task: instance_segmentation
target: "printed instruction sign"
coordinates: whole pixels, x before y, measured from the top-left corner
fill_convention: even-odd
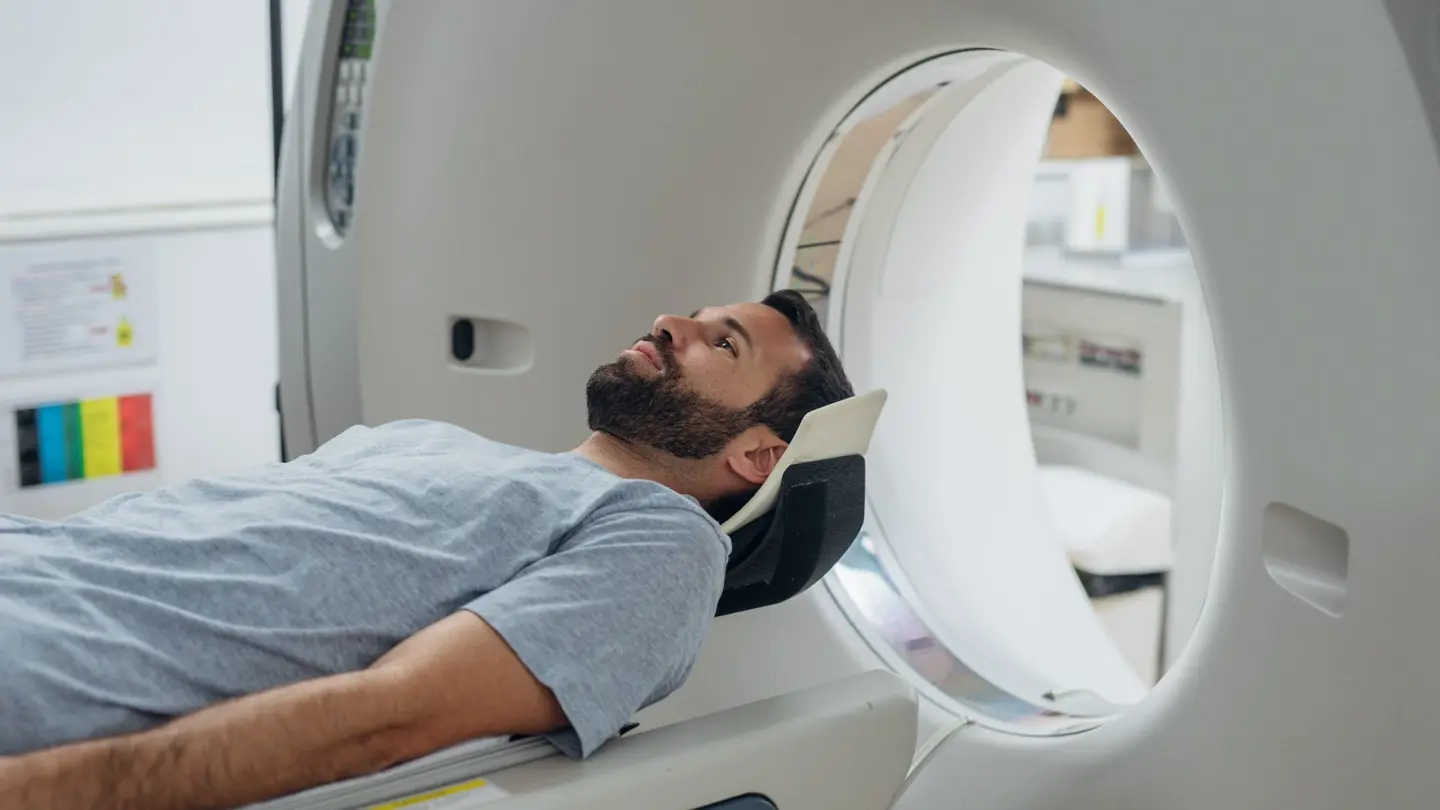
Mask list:
[[[81,241],[0,246],[0,377],[93,369],[106,369],[153,361],[156,355],[158,314],[156,281],[149,245],[141,241]]]
[[[447,787],[429,791],[406,798],[370,806],[365,810],[455,810],[507,798],[511,795],[485,779],[476,779]]]

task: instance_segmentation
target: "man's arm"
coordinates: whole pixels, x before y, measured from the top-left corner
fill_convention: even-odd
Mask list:
[[[471,738],[515,733],[537,734],[563,727],[567,721],[552,692],[536,680],[496,631],[477,616],[460,611],[404,641],[366,670],[299,683],[219,704],[142,733],[74,744],[0,761],[0,807],[33,810],[75,810],[82,808],[181,810],[234,807],[373,772]]]

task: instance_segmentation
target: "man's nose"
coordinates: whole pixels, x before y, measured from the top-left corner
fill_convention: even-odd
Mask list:
[[[697,335],[698,323],[691,319],[678,316],[665,315],[656,319],[652,332],[656,336],[668,340],[677,351],[682,348]]]

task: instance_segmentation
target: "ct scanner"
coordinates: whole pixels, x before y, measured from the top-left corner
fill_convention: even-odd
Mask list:
[[[719,618],[695,672],[682,691],[637,716],[640,727],[581,764],[546,755],[490,763],[486,793],[433,795],[453,807],[502,799],[516,807],[1327,808],[1435,806],[1440,777],[1426,753],[1440,729],[1429,687],[1440,660],[1440,595],[1437,402],[1440,385],[1440,7],[1425,0],[1211,2],[968,0],[881,3],[635,1],[616,3],[338,0],[314,3],[280,173],[281,407],[287,455],[303,454],[351,424],[417,416],[445,419],[515,444],[562,451],[584,436],[583,379],[661,313],[748,299],[789,284],[792,260],[818,216],[837,231],[827,323],[858,389],[892,392],[866,457],[866,525],[827,579],[783,603]],[[1194,636],[1159,685],[1146,693],[1085,611],[1040,611],[1031,597],[1084,599],[1071,572],[1036,549],[1038,489],[1019,398],[1018,283],[1025,199],[1064,70],[1101,96],[1166,177],[1198,266],[1223,392],[1224,488],[1209,586],[1189,594]],[[883,115],[893,122],[862,172],[841,181],[826,174],[850,130]],[[994,575],[1030,555],[1027,584]],[[350,806],[317,793],[293,806]],[[818,206],[839,182],[846,206]],[[435,787],[407,771],[405,790]]]

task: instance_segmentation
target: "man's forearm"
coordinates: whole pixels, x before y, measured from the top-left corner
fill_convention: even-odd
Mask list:
[[[405,708],[385,685],[389,672],[371,670],[296,684],[216,705],[147,732],[65,746],[10,759],[0,759],[0,807],[33,810],[187,810],[234,807],[298,791],[313,786],[377,771],[423,752],[409,750],[415,737]]]

